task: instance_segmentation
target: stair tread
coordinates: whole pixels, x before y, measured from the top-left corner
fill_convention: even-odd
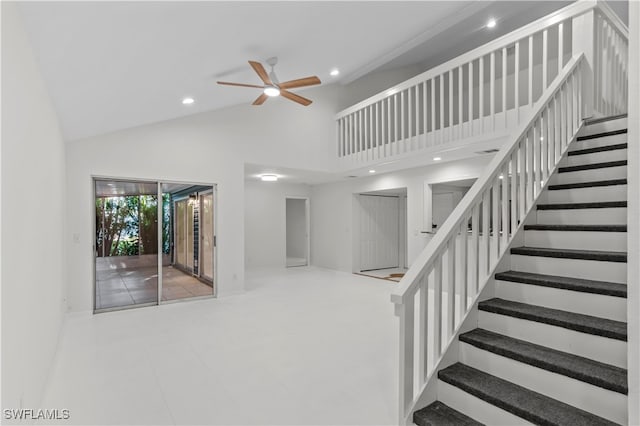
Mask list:
[[[611,251],[586,250],[570,249],[546,248],[540,247],[515,247],[510,250],[511,254],[522,255],[571,259],[576,259],[602,261],[627,263],[627,252]]]
[[[439,401],[436,401],[428,406],[413,413],[413,419],[414,423],[419,426],[484,426],[482,424]]]
[[[558,224],[534,224],[530,225],[524,225],[524,230],[553,231],[575,231],[598,232],[627,232],[627,225],[580,225]]]
[[[588,135],[580,136],[577,139],[578,141],[594,139],[611,136],[622,134],[626,134],[627,133],[627,129],[618,129],[620,130],[616,130],[598,133]]]
[[[502,281],[521,283],[581,292],[627,298],[627,285],[618,283],[611,282],[590,280],[579,278],[549,275],[518,271],[508,271],[495,274],[495,279]]]
[[[478,328],[460,335],[458,340],[487,351],[555,373],[561,374],[571,378],[622,394],[628,394],[627,375],[627,370],[622,368],[546,347],[486,330]]]
[[[535,424],[548,425],[580,425],[584,426],[605,425],[614,425],[616,424],[600,417],[533,391],[460,363],[456,363],[438,372],[439,379],[487,402]]]
[[[627,164],[627,160],[619,160],[617,161],[613,161],[597,163],[593,163],[580,165],[562,167],[558,168],[558,173],[563,173],[579,171],[596,169],[613,167],[626,166]]]
[[[622,179],[617,179],[583,182],[565,184],[549,185],[547,189],[552,191],[557,190],[576,189],[581,188],[600,187],[604,186],[627,185],[627,179],[626,178]]]
[[[615,120],[622,118],[627,118],[628,114],[627,113],[624,113],[620,114],[608,116],[596,118],[589,118],[585,120],[585,124],[588,126],[593,124]]]
[[[568,156],[573,156],[590,154],[594,153],[610,151],[628,149],[628,143],[619,143],[621,144],[616,144],[584,149],[580,149],[574,150],[568,152]]]
[[[564,203],[545,203],[537,205],[537,210],[555,210],[578,209],[610,208],[627,208],[627,201],[609,201],[607,202],[586,202]]]
[[[496,298],[483,301],[478,303],[479,310],[543,323],[568,329],[580,332],[623,341],[627,341],[627,324],[623,322],[581,314],[554,309],[533,305]]]

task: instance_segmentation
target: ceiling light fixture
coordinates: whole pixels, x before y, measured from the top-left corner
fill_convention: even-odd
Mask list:
[[[434,156],[433,161],[441,161],[442,158],[440,157],[435,157]]]
[[[186,97],[182,100],[182,104],[185,105],[189,105],[194,103],[196,101],[192,98],[190,97]]]
[[[264,90],[264,94],[270,97],[275,97],[280,95],[280,89],[274,86],[266,86]]]
[[[494,18],[490,18],[486,25],[487,28],[494,28],[496,25],[496,20]]]
[[[273,174],[264,174],[260,176],[260,177],[262,181],[270,182],[274,182],[278,180],[278,176]]]
[[[369,172],[370,173],[372,174],[376,172],[374,169],[370,169]]]
[[[335,68],[330,71],[330,76],[333,76],[334,77],[339,75],[340,71],[336,68]]]

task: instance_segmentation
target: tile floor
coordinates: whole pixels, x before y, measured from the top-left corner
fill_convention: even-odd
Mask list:
[[[153,256],[143,257],[145,256],[98,258],[96,268],[96,309],[105,309],[140,304],[157,302],[157,258]],[[192,297],[212,295],[214,289],[194,277],[170,266],[164,266],[163,271],[163,282],[162,301]]]
[[[378,425],[395,424],[397,409],[397,322],[389,296],[394,284],[387,281],[310,267],[301,267],[247,274],[245,294],[93,315],[84,314],[70,315],[65,324],[43,402],[43,407],[71,409],[71,418],[58,424],[96,425],[103,424],[185,425],[190,424],[225,425]]]

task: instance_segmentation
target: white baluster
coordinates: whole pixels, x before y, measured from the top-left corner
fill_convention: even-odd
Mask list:
[[[507,114],[507,60],[508,56],[506,46],[502,50],[502,112],[504,116],[504,127],[506,128],[508,127]]]
[[[548,71],[548,49],[547,51],[548,45],[548,29],[543,30],[542,51],[542,93],[548,86],[547,82],[548,76],[547,77]]]
[[[502,169],[502,173],[503,179],[501,179],[502,195],[500,200],[502,209],[501,214],[502,231],[500,243],[500,249],[498,252],[497,260],[502,252],[507,246],[509,238],[509,181],[510,183],[509,174],[509,162],[507,159]]]
[[[427,80],[422,83],[423,87],[423,121],[424,141],[424,145],[425,149],[428,145],[427,143],[428,123],[428,102],[427,93],[428,95],[427,86]]]
[[[473,295],[477,294],[479,287],[479,280],[480,276],[479,271],[479,258],[480,260],[479,251],[480,250],[479,243],[479,229],[480,223],[479,219],[480,213],[479,205],[477,204],[473,207],[472,220],[471,253],[470,266],[471,287],[473,291]]]
[[[444,73],[439,76],[440,85],[439,86],[439,106],[440,118],[439,137],[440,143],[444,143],[444,116],[445,118],[444,109]]]
[[[482,215],[482,238],[480,250],[480,276],[483,281],[486,278],[489,270],[490,252],[490,188],[487,188],[483,194]]]
[[[499,252],[500,228],[500,222],[501,222],[499,205],[500,201],[500,180],[497,173],[493,180],[492,195],[492,214],[491,221],[492,233],[490,246],[489,267],[489,271],[498,260]]]
[[[517,147],[513,151],[510,158],[511,164],[510,188],[511,192],[511,204],[510,208],[511,212],[511,230],[510,234],[514,236],[518,225],[518,211],[517,188],[517,166],[517,155],[518,151]]]
[[[494,131],[495,129],[495,114],[496,110],[495,105],[495,92],[496,88],[495,81],[496,77],[495,76],[495,64],[496,60],[495,55],[495,50],[490,55],[490,79],[489,83],[490,97],[490,110],[491,130]]]
[[[431,120],[432,146],[436,145],[436,141],[435,137],[436,133],[436,108],[435,104],[436,92],[436,88],[435,77],[430,80],[431,82]]]
[[[520,43],[519,41],[515,43],[515,50],[514,57],[515,61],[514,70],[514,102],[516,117],[516,123],[519,124],[520,122],[520,113],[519,115],[520,105],[519,97],[520,87],[519,79],[520,71]]]
[[[460,240],[458,245],[459,261],[456,275],[459,281],[461,309],[459,310],[460,314],[458,320],[458,322],[463,319],[468,307],[467,302],[468,285],[467,266],[467,259],[468,243],[467,239],[469,218],[467,217],[461,224],[459,229],[460,235]]]
[[[468,132],[467,136],[471,136],[474,134],[473,129],[473,121],[474,117],[473,110],[473,67],[473,61],[468,62]]]
[[[425,272],[419,279],[420,285],[420,301],[419,324],[419,337],[418,341],[419,349],[419,359],[418,370],[421,386],[426,380],[429,369],[429,356],[427,347],[428,345],[428,322],[429,324],[428,295],[429,291],[428,278],[429,272]]]
[[[458,136],[461,140],[463,137],[463,66],[459,66],[458,69]]]
[[[455,319],[456,315],[455,302],[455,296],[456,290],[455,286],[456,278],[455,274],[456,270],[455,264],[456,262],[456,238],[454,234],[450,239],[447,246],[448,259],[447,266],[447,317],[446,326],[447,336],[446,334],[447,341],[453,336],[453,332],[455,328]]]
[[[402,412],[406,413],[410,406],[413,399],[414,381],[414,373],[413,369],[414,361],[414,297],[407,297],[404,303],[395,307],[399,310],[400,346],[400,401],[402,408]]]
[[[534,68],[533,63],[533,36],[528,36],[528,65],[527,63],[528,70],[528,103],[530,107],[533,107],[533,72]]]
[[[440,357],[442,345],[442,252],[436,256],[433,275],[434,279],[434,313],[433,317],[434,321],[434,353],[433,359],[436,360]]]
[[[479,58],[479,110],[480,132],[484,132],[484,55]]]
[[[519,187],[519,219],[521,223],[524,220],[527,209],[526,198],[525,196],[526,192],[526,165],[525,161],[526,157],[526,136],[521,139],[518,145],[517,151],[518,151],[519,179],[520,180]]]
[[[450,142],[453,138],[453,101],[454,103],[453,94],[453,70],[450,69],[448,79],[448,107],[449,105],[448,112],[448,124],[449,128],[448,133]]]

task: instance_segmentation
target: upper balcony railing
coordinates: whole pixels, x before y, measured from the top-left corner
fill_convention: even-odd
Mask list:
[[[337,156],[345,167],[362,165],[391,157],[400,157],[422,151],[437,150],[454,141],[480,139],[507,134],[516,129],[535,103],[572,56],[582,50],[584,32],[598,41],[593,71],[595,78],[602,80],[601,90],[594,94],[602,102],[594,104],[603,114],[621,110],[623,103],[620,93],[613,93],[614,87],[621,87],[608,81],[615,79],[622,81],[626,79],[625,57],[626,35],[608,8],[596,10],[595,32],[579,21],[574,29],[575,18],[594,10],[597,1],[580,1],[440,65],[340,112],[336,115],[337,135]]]

